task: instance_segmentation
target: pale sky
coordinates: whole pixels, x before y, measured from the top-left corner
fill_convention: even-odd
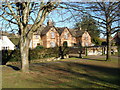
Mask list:
[[[80,21],[81,19],[82,14],[80,12],[79,14],[81,15],[77,16],[77,20],[76,17],[76,12],[71,11],[73,10],[70,11],[62,9],[63,10],[53,11],[52,11],[46,19],[43,24],[45,24],[46,26],[46,24],[49,19],[54,21],[55,23],[55,27],[63,27],[74,28],[75,23]],[[4,32],[6,30],[3,28],[7,27],[7,23],[3,22],[3,27],[2,25],[2,21],[0,21],[0,30],[2,26]],[[12,28],[16,29],[18,28],[14,25],[12,25]],[[6,28],[7,32],[8,31],[12,30],[10,28]],[[74,17],[70,18],[68,17],[71,17],[71,14],[73,16],[74,14]],[[68,18],[70,19],[64,20],[67,18]],[[102,34],[101,37],[104,37]],[[87,12],[89,12],[88,10]],[[63,22],[60,22],[61,21]]]

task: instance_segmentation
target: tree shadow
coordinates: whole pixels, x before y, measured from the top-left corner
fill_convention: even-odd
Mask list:
[[[14,50],[9,54],[8,55],[8,50],[2,50],[2,56],[3,54],[2,61],[2,65],[6,65],[6,64],[11,58],[13,54],[14,52],[15,54],[15,50]]]
[[[96,59],[88,58],[83,58],[81,59],[88,60],[99,61],[107,61],[105,60]]]
[[[104,82],[112,84],[119,86],[120,79],[118,80],[120,69],[116,68],[112,68],[100,66],[91,65],[78,63],[72,63],[74,62],[71,63],[65,62],[68,66],[80,68],[80,69],[83,68],[87,70],[91,70],[101,73],[103,73],[106,77],[107,75],[111,77],[112,76],[116,77],[114,78],[116,79],[108,78],[101,78],[98,76],[90,74],[85,74],[75,71],[73,71],[73,70],[69,68],[70,69],[58,67],[50,67],[48,68],[53,68],[53,69],[65,72],[69,73],[76,76],[77,77],[83,77],[88,78],[92,81],[95,81],[93,80],[97,81]],[[108,88],[111,88],[109,87],[105,86]]]
[[[20,68],[15,66],[9,65],[5,65],[17,71],[21,70],[20,69]]]
[[[103,60],[90,58],[82,58],[84,57],[81,58],[77,56],[69,56],[69,58],[77,58],[87,60],[100,61],[107,61],[105,59]]]

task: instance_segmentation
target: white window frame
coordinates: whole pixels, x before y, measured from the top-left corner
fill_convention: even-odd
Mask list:
[[[56,46],[55,42],[51,41],[53,42],[50,42],[50,47],[55,47]]]
[[[68,33],[65,33],[64,36],[65,39],[68,39]]]
[[[51,38],[55,38],[55,32],[51,32]]]

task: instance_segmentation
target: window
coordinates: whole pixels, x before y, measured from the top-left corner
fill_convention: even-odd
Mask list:
[[[55,33],[53,32],[51,32],[51,38],[55,38]]]
[[[64,38],[67,39],[68,39],[68,33],[65,33]]]
[[[74,40],[74,37],[72,37],[72,40]]]
[[[37,35],[34,37],[37,39],[39,39],[39,36]]]
[[[85,42],[85,46],[88,46],[88,44],[89,43]]]
[[[84,40],[88,40],[88,38],[89,37],[85,36]]]
[[[55,47],[55,42],[50,42],[50,46],[52,47]]]
[[[37,46],[40,46],[40,43],[37,43]]]

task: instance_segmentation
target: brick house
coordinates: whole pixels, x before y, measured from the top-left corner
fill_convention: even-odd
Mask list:
[[[112,41],[119,45],[120,45],[120,32],[117,32],[113,38]]]
[[[60,45],[60,41],[58,40],[60,40],[60,36],[58,32],[57,33],[57,29],[53,26],[49,26],[45,27],[43,31],[41,33],[41,39],[43,43],[43,46],[47,48],[58,46]]]
[[[30,46],[28,47],[33,48],[35,48],[37,46],[42,45],[42,41],[41,40],[40,34],[34,33],[34,34],[30,42]]]
[[[59,31],[60,39],[60,45],[62,46],[64,42],[67,42],[68,47],[72,47],[76,42],[76,40],[71,31],[69,31],[71,30],[66,27],[62,28],[57,28],[58,33]]]
[[[30,46],[29,47],[31,48],[35,48],[37,46],[43,45],[43,41],[41,39],[40,32],[41,34],[42,30],[38,30],[37,32],[34,32],[32,38],[30,42]],[[31,27],[29,24],[29,29]],[[45,26],[42,26],[43,29]],[[39,29],[39,28],[38,27],[38,29]]]
[[[43,28],[43,31],[42,29],[41,33],[34,34],[32,39],[31,42],[32,44],[33,42],[32,46],[33,44],[32,48],[34,48],[39,45],[42,45],[47,48],[58,46],[62,46],[64,42],[67,42],[68,47],[71,47],[78,44],[79,43],[81,43],[82,46],[90,46],[92,44],[90,35],[89,34],[87,31],[83,32],[84,31],[77,31],[73,29],[70,29],[66,27],[61,28],[57,27],[54,27],[53,23],[50,21],[48,21],[47,24],[47,26]]]

